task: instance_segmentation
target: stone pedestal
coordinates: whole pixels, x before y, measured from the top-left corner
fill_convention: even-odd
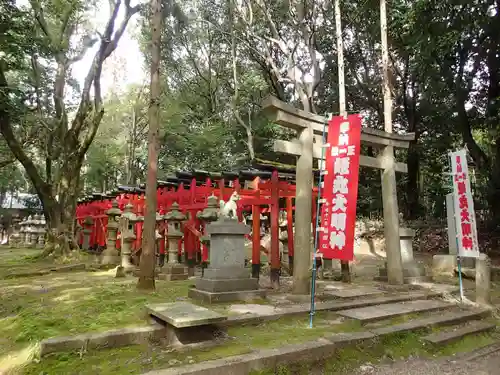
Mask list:
[[[179,241],[182,237],[182,232],[170,229],[167,234],[168,246],[168,262],[162,269],[163,275],[160,277],[169,281],[181,280],[185,280],[189,277],[188,273],[188,269],[189,268],[178,262]]]
[[[208,303],[233,301],[240,300],[249,300],[257,298],[265,298],[266,290],[260,290],[258,284],[258,279],[251,278],[249,271],[245,267],[245,240],[244,236],[250,232],[250,228],[244,224],[230,219],[222,219],[209,224],[206,229],[210,237],[210,245],[209,264],[204,272],[204,276],[196,280],[195,288],[190,289],[188,296],[191,298],[201,300]]]
[[[489,257],[485,254],[481,253],[476,260],[476,275],[475,279],[476,283],[476,303],[483,305],[490,305],[490,298],[491,276],[491,263]]]
[[[457,268],[457,254],[437,254],[433,256],[432,272],[433,276],[444,275],[450,276],[454,276],[455,271]]]
[[[403,268],[403,275],[405,284],[406,283],[432,281],[431,277],[426,275],[424,264],[419,264],[414,260],[413,253],[413,239],[415,235],[415,230],[408,228],[400,228],[399,232],[400,236],[400,241],[401,257]],[[385,266],[379,269],[379,275],[375,280],[382,281],[387,281],[388,277],[387,268],[387,261]]]

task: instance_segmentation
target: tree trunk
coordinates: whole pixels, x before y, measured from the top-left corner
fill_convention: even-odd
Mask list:
[[[420,164],[418,147],[416,141],[410,143],[407,155],[407,161],[408,171],[406,189],[406,204],[407,208],[405,213],[406,219],[415,219],[419,216],[420,212],[420,192],[419,179],[420,173],[419,168]]]
[[[488,197],[487,197],[490,213],[490,219],[489,226],[491,230],[499,231],[500,215],[500,138],[496,140],[495,149],[495,158],[492,162],[492,166],[489,175]]]
[[[68,157],[66,163],[61,170],[59,178],[57,182],[57,200],[53,194],[40,196],[47,225],[47,237],[44,252],[45,257],[51,254],[55,256],[67,255],[71,250],[78,249],[78,245],[74,236],[75,216],[77,203],[77,199],[79,194],[80,161]]]
[[[137,288],[144,290],[155,290],[155,246],[156,240],[155,236],[156,222],[157,196],[157,174],[158,152],[159,110],[159,103],[161,91],[160,72],[160,66],[162,19],[162,13],[161,0],[151,0],[152,16],[152,49],[150,95],[148,142],[148,165],[146,185],[146,209],[144,225],[142,251],[140,261],[140,271]]]

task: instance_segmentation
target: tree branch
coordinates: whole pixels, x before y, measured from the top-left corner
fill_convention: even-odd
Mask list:
[[[45,200],[51,199],[50,186],[43,180],[31,158],[25,153],[20,143],[17,139],[14,133],[10,121],[9,106],[9,89],[3,68],[0,64],[0,102],[5,104],[0,107],[0,131],[8,146],[15,158],[22,164],[31,180],[35,189],[40,197],[43,204],[48,202]]]
[[[49,38],[50,42],[53,42],[54,40],[44,16],[43,10],[39,1],[37,0],[30,0],[30,4],[34,12],[35,16],[36,19],[42,31],[45,35],[45,36]]]

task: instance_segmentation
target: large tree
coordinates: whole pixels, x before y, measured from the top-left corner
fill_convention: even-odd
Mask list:
[[[49,227],[47,252],[68,250],[77,198],[80,191],[80,174],[85,155],[95,137],[104,113],[101,85],[101,75],[104,62],[115,50],[132,16],[140,10],[139,5],[131,6],[130,0],[119,0],[109,1],[109,17],[102,31],[94,31],[89,22],[89,11],[95,9],[100,3],[75,0],[30,0],[30,9],[21,9],[11,3],[8,9],[18,15],[18,20],[14,19],[17,33],[5,42],[10,49],[18,52],[20,62],[29,61],[29,65],[20,67],[6,62],[3,57],[0,66],[0,93],[1,97],[0,130],[14,157],[22,164],[42,203],[45,216]],[[71,69],[96,44],[97,48],[81,89],[72,80]],[[38,140],[26,145],[21,138],[26,132],[36,134]],[[25,105],[22,115],[13,116],[13,108],[19,108],[20,103]],[[71,100],[69,88],[75,89],[76,101]],[[35,39],[39,42],[40,48],[34,48],[32,44]],[[118,16],[121,9],[124,17],[120,20]],[[18,29],[21,22],[25,24],[24,29]],[[19,102],[13,103],[13,98],[18,98]]]

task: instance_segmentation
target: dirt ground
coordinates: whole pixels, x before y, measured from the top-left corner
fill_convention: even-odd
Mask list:
[[[495,375],[499,374],[500,362],[500,344],[493,345],[466,355],[456,358],[444,358],[432,360],[426,359],[418,359],[402,360],[389,364],[373,366],[369,364],[365,364],[358,369],[355,375],[468,375],[472,374],[477,375]]]

